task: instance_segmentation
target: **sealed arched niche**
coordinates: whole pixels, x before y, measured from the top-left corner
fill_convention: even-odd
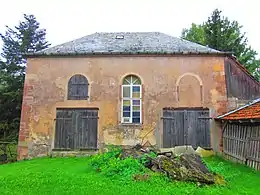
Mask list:
[[[198,107],[202,106],[203,94],[203,88],[201,79],[196,75],[191,73],[187,73],[179,77],[179,78],[177,82],[177,100],[179,104],[179,106],[192,107]]]

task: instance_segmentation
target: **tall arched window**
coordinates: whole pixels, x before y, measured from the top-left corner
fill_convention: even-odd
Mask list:
[[[122,88],[122,112],[121,114],[123,123],[137,123],[135,124],[141,123],[142,119],[141,112],[141,103],[142,105],[141,96],[142,95],[141,88],[141,81],[138,77],[133,75],[129,75],[124,78]]]
[[[88,81],[86,77],[82,75],[78,74],[71,77],[68,83],[68,100],[84,100],[88,99]]]

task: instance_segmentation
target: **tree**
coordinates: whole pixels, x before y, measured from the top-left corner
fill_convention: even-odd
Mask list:
[[[259,79],[260,79],[259,75],[257,74],[257,70],[260,66],[260,62],[257,58],[257,52],[253,50],[249,45],[248,47],[248,41],[244,33],[241,32],[242,26],[236,21],[230,21],[227,17],[221,16],[222,11],[215,9],[210,16],[207,21],[200,25],[192,24],[191,28],[187,29],[183,29],[181,36],[182,38],[216,49],[222,51],[226,51],[233,52],[238,59],[240,63],[244,65],[248,70],[248,71]]]
[[[23,88],[24,81],[26,58],[22,55],[25,53],[32,52],[36,52],[43,49],[47,48],[50,44],[46,40],[46,29],[40,29],[40,25],[37,21],[34,15],[28,15],[24,14],[23,21],[19,22],[19,24],[13,28],[6,26],[5,34],[0,34],[0,38],[1,38],[3,42],[3,46],[0,61],[0,140],[4,130],[9,132],[7,133],[13,137],[17,137],[19,128],[20,117]]]
[[[183,29],[182,32],[181,37],[185,39],[202,45],[206,45],[205,34],[204,25],[202,24],[203,25],[198,25],[194,23],[193,22],[190,29]]]

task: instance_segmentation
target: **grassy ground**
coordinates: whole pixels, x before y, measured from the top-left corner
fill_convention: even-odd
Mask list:
[[[260,185],[260,173],[243,166],[224,161],[217,157],[209,158],[205,159],[206,162],[209,168],[214,170],[223,175],[228,183],[226,186],[211,186],[197,187],[197,185],[192,183],[174,182],[169,181],[163,177],[153,177],[147,181],[138,181],[126,180],[123,178],[116,177],[112,178],[106,177],[101,174],[94,171],[89,165],[89,158],[51,158],[37,159],[9,164],[1,165],[0,168],[0,195],[9,194],[7,195],[16,194],[40,194],[77,194],[98,195],[139,194],[153,194],[151,195],[160,194],[196,194],[200,195],[217,194],[259,194]]]

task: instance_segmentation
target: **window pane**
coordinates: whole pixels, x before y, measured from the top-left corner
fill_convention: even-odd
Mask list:
[[[130,100],[123,100],[123,106],[130,106]]]
[[[127,76],[128,77],[125,77],[124,81],[123,79],[123,84],[131,84],[131,76]]]
[[[136,112],[133,112],[133,118],[136,117],[140,117],[140,111]]]
[[[130,113],[130,106],[123,106],[123,111],[129,111]]]
[[[140,100],[133,100],[133,105],[140,105]]]
[[[133,92],[140,92],[140,86],[133,86]]]
[[[130,97],[130,86],[124,86],[123,89],[123,97],[131,98]]]
[[[140,111],[140,106],[133,106],[133,111]]]
[[[135,85],[140,84],[141,84],[141,80],[137,77],[134,77],[133,80],[133,84],[137,84]]]
[[[123,112],[123,117],[130,117],[130,112]]]
[[[140,118],[133,118],[132,121],[134,123],[140,123]]]
[[[130,76],[125,77],[123,81],[123,84],[128,85],[126,84],[131,84],[140,85],[141,83],[141,81],[139,77],[132,75],[128,75]]]
[[[133,92],[132,96],[134,97],[132,98],[140,98],[140,92]]]
[[[130,118],[123,118],[123,122],[130,122]]]

